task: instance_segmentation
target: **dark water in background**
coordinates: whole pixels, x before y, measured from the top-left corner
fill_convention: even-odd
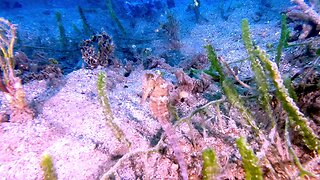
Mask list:
[[[215,20],[208,18],[208,14],[218,14],[219,21],[228,21],[232,22],[232,17],[241,16],[246,18],[245,14],[234,15],[235,9],[243,8],[247,8],[245,4],[241,5],[241,1],[231,0],[218,1],[212,0],[135,0],[126,1],[118,0],[111,0],[111,8],[108,0],[97,1],[95,0],[41,0],[16,1],[12,0],[0,0],[0,17],[3,17],[18,25],[18,41],[16,44],[16,50],[24,52],[31,60],[34,56],[35,52],[43,51],[45,57],[43,64],[48,63],[45,59],[52,58],[56,59],[65,74],[82,67],[83,63],[79,46],[83,40],[89,38],[96,33],[106,31],[112,38],[115,44],[115,56],[120,59],[120,63],[124,64],[128,61],[137,62],[138,55],[142,57],[145,50],[150,47],[155,54],[159,48],[151,45],[154,40],[168,39],[169,46],[176,46],[167,51],[168,63],[172,65],[177,65],[176,59],[183,58],[183,54],[178,51],[179,47],[174,43],[189,34],[187,28],[198,25],[214,24]],[[259,0],[254,2],[257,6],[252,10],[257,12],[253,19],[254,23],[260,23],[273,17],[266,15],[269,11],[273,11],[273,14],[280,14],[280,8],[276,9],[280,1]],[[61,40],[61,30],[57,22],[57,12],[61,14],[62,25],[65,31],[67,45],[62,45]],[[90,28],[90,31],[84,27],[84,21],[79,12],[79,6],[83,11],[83,16]],[[173,32],[172,25],[177,25],[179,33]],[[157,32],[159,29],[166,32],[160,36]],[[285,3],[289,6],[290,4],[289,0]],[[172,14],[171,20],[168,12]],[[133,45],[138,49],[132,49]],[[171,56],[175,57],[170,60]]]

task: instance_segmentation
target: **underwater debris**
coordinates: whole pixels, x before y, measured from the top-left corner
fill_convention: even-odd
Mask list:
[[[211,82],[211,77],[208,76],[210,75],[202,74],[201,74],[199,79],[192,78],[186,74],[183,70],[180,69],[175,72],[175,75],[178,81],[178,87],[185,86],[187,87],[181,89],[185,89],[194,94],[198,93],[202,93],[210,86]]]
[[[287,15],[290,17],[296,17],[300,19],[300,20],[311,21],[317,25],[317,29],[319,29],[320,27],[320,15],[310,6],[303,0],[292,0],[290,1],[294,3],[298,6],[296,6],[290,10],[294,10],[296,11],[291,11],[287,12]]]
[[[298,20],[303,21],[303,24],[299,26],[301,27],[298,29],[301,29],[298,35],[298,39],[304,39],[311,36],[317,36],[320,31],[320,17],[317,6],[319,2],[316,2],[308,1],[308,3],[303,0],[292,0],[290,1],[297,5],[288,9],[286,13],[287,17],[293,20],[293,21]]]
[[[319,88],[320,80],[320,74],[316,72],[312,72],[306,79],[305,82],[299,83],[295,89],[294,89],[297,94],[297,101],[296,101],[302,112],[303,112],[312,118],[317,125],[320,125],[320,86]],[[313,128],[317,134],[320,134],[320,129],[318,128]]]
[[[28,82],[34,80],[41,80],[45,79],[54,80],[54,79],[62,77],[63,74],[61,68],[54,64],[50,64],[43,67],[40,68],[42,68],[39,72],[35,72],[27,73],[26,75],[22,75],[23,80],[24,82]]]
[[[183,69],[186,69],[187,70],[191,68],[199,70],[202,70],[206,68],[209,64],[208,64],[209,62],[207,56],[203,54],[197,54],[193,56],[192,56],[191,60],[187,62],[185,63],[187,64],[181,64],[183,65]]]
[[[23,83],[29,82],[35,80],[41,80],[46,79],[53,80],[62,76],[63,74],[59,63],[56,59],[52,58],[48,58],[44,57],[47,55],[43,54],[40,54],[44,52],[39,52],[35,53],[33,59],[29,59],[25,53],[21,51],[17,51],[14,56],[15,64],[15,73],[21,78]]]
[[[80,46],[81,51],[83,60],[87,64],[89,68],[93,69],[99,66],[107,66],[112,60],[113,59],[114,45],[111,38],[106,32],[102,32],[101,34],[97,34],[93,36],[89,39],[83,41]]]
[[[201,16],[200,13],[200,0],[193,0],[192,3],[189,4],[187,10],[188,11],[193,11],[195,15],[196,23],[199,23],[200,21]]]
[[[167,61],[163,58],[156,57],[152,56],[149,57],[148,57],[143,61],[143,65],[145,69],[161,68],[170,71],[168,72],[173,72],[173,68],[168,64],[164,61]]]
[[[160,57],[165,59],[165,62],[171,66],[178,66],[181,62],[181,61],[184,57],[180,49],[181,48],[180,44],[181,45],[179,41],[178,43],[170,44],[169,45],[171,46],[167,46],[168,48],[168,50],[160,54]]]
[[[20,51],[19,51],[15,53],[14,58],[15,64],[13,65],[15,65],[14,69],[17,69],[21,71],[22,72],[30,69],[29,64],[30,60],[24,52]]]

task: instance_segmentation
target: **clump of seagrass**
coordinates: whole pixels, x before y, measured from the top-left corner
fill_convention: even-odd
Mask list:
[[[270,108],[270,101],[267,97],[269,96],[266,81],[267,78],[265,74],[268,74],[274,85],[276,89],[276,96],[280,101],[288,117],[291,127],[297,131],[298,131],[301,136],[303,141],[308,148],[313,151],[320,153],[320,143],[319,138],[313,131],[309,126],[308,119],[300,111],[293,99],[295,93],[291,92],[289,93],[288,89],[285,87],[284,82],[278,69],[277,64],[269,60],[268,55],[264,51],[257,47],[253,47],[252,42],[250,37],[249,26],[248,22],[245,18],[242,22],[242,33],[245,46],[249,55],[249,58],[251,62],[253,71],[256,77],[256,81],[260,98],[262,100],[263,100],[261,104],[268,114],[273,124],[275,123],[272,116],[272,112]],[[296,155],[291,146],[287,130],[286,131],[286,137],[288,149],[290,154],[294,157],[294,161],[302,174],[306,174],[311,176],[315,176],[314,175],[304,170],[301,165],[299,160]],[[287,129],[287,122],[286,127]]]
[[[283,80],[276,64],[268,59],[268,55],[262,50],[258,48],[255,51],[261,62],[265,64],[266,69],[269,73],[272,80],[277,90],[276,94],[278,99],[280,100],[282,104],[284,109],[288,115],[290,122],[292,127],[298,131],[303,138],[303,142],[304,141],[306,146],[311,150],[313,150],[320,154],[320,142],[319,138],[308,125],[308,119],[303,115],[305,114],[301,113],[298,107],[291,97],[290,97],[289,93],[287,89],[284,85]]]
[[[28,106],[26,100],[25,96],[25,92],[22,86],[21,79],[15,75],[14,70],[14,54],[13,50],[16,36],[16,27],[7,20],[0,17],[0,50],[1,48],[0,57],[0,64],[2,72],[2,78],[0,81],[0,90],[4,93],[6,98],[10,104],[12,110],[14,115],[17,114],[27,114],[33,116],[33,113]]]
[[[124,142],[129,148],[131,145],[131,144],[125,136],[123,132],[120,128],[115,122],[114,124],[114,119],[112,111],[109,103],[109,99],[105,91],[106,87],[105,79],[106,79],[105,75],[101,72],[98,74],[97,87],[99,99],[103,108],[103,111],[106,118],[106,122],[107,124],[111,129],[115,135],[117,139],[121,142]]]
[[[232,105],[238,109],[242,117],[245,121],[244,127],[245,126],[249,126],[254,131],[257,136],[258,141],[263,141],[260,154],[264,155],[266,150],[269,145],[269,143],[266,137],[259,128],[256,124],[253,116],[249,110],[249,109],[245,107],[244,102],[241,98],[236,89],[236,87],[231,77],[227,76],[226,70],[229,67],[225,68],[222,66],[223,60],[217,56],[212,46],[208,45],[204,47],[207,49],[208,57],[208,58],[211,63],[210,69],[205,72],[207,73],[213,77],[218,78],[220,79],[220,83],[223,91],[228,100]],[[216,106],[219,111],[219,104]],[[247,46],[252,46],[251,44],[247,44]],[[227,65],[226,63],[223,64]]]
[[[288,117],[285,122],[285,136],[284,134],[285,138],[286,144],[288,148],[289,154],[291,155],[294,162],[296,164],[300,171],[300,176],[303,177],[304,175],[313,176],[311,177],[316,177],[316,175],[304,169],[304,168],[295,152],[292,146],[289,133],[289,122]]]
[[[106,32],[102,32],[101,34],[97,34],[93,36],[89,39],[83,41],[80,46],[81,51],[83,60],[87,64],[89,68],[93,69],[99,66],[106,66],[112,61],[114,49],[114,45],[111,38]]]
[[[267,73],[272,81],[277,91],[276,95],[282,104],[284,109],[288,116],[291,127],[298,131],[302,137],[303,140],[308,148],[319,153],[319,138],[308,125],[308,120],[300,111],[291,97],[293,93],[289,93],[284,84],[276,63],[270,61],[266,53],[253,45],[250,35],[249,28],[249,24],[247,20],[242,20],[242,36],[251,64],[252,69],[255,76],[256,85],[256,89],[258,93],[259,101],[261,105],[267,114],[272,124],[272,129],[268,137],[264,133],[264,131],[257,126],[251,113],[245,106],[243,100],[239,95],[233,80],[228,74],[228,67],[224,68],[222,65],[227,65],[222,58],[218,57],[210,44],[206,46],[208,58],[211,63],[209,70],[204,71],[215,79],[219,79],[224,93],[230,103],[238,109],[242,116],[246,121],[246,125],[250,126],[258,136],[257,141],[262,142],[260,151],[257,156],[250,148],[243,137],[237,140],[238,148],[242,158],[247,179],[262,179],[262,172],[259,166],[259,159],[262,158],[270,165],[268,161],[265,157],[265,154],[272,145],[276,146],[274,143],[274,138],[277,134],[276,129],[276,120],[273,115],[273,111],[270,104],[270,97]],[[313,176],[313,174],[304,170],[291,145],[289,138],[286,138],[289,152],[294,158],[294,161],[302,174]],[[282,27],[283,34],[280,41],[277,55],[278,63],[280,58],[282,48],[286,43],[286,38],[287,34],[285,24]],[[238,81],[235,76],[233,75],[234,79]],[[286,23],[283,19],[281,23]]]
[[[211,45],[208,45],[204,47],[207,49],[208,57],[208,58],[211,63],[209,70],[205,71],[206,73],[210,75],[214,78],[218,78],[220,79],[220,83],[222,87],[224,93],[228,99],[229,102],[238,109],[242,116],[246,121],[247,125],[248,125],[258,134],[260,134],[259,129],[256,125],[253,117],[249,110],[244,106],[244,103],[242,99],[241,99],[231,78],[225,75],[226,74],[224,69],[219,60],[219,59]]]
[[[58,179],[55,170],[51,156],[49,154],[45,154],[41,157],[41,160],[40,164],[43,171],[43,176],[44,180],[56,180]]]
[[[294,127],[299,131],[302,136],[304,141],[305,141],[306,145],[310,150],[314,150],[320,153],[320,143],[319,138],[312,130],[308,125],[308,119],[300,111],[293,99],[290,96],[288,90],[285,86],[277,65],[277,64],[269,60],[268,55],[264,51],[257,47],[254,48],[256,49],[248,50],[249,56],[253,56],[254,59],[258,58],[261,62],[255,61],[259,64],[262,63],[269,74],[271,79],[277,90],[276,94],[282,104],[284,109],[287,113],[291,122],[293,127]],[[243,20],[243,34],[249,37],[249,26],[247,20]],[[251,40],[244,38],[245,44],[249,44]],[[260,81],[262,80],[257,79],[257,83]],[[266,78],[264,74],[264,79]]]
[[[260,154],[264,155],[269,145],[269,143],[266,137],[255,123],[254,118],[249,109],[245,107],[243,99],[240,96],[237,91],[233,80],[227,75],[226,71],[227,69],[222,66],[222,64],[227,65],[222,59],[217,56],[212,46],[210,45],[204,46],[207,50],[208,58],[211,63],[210,69],[205,72],[215,78],[219,79],[223,91],[228,100],[232,105],[238,109],[242,117],[246,123],[243,125],[251,127],[257,136],[257,140],[263,142]],[[262,179],[262,174],[261,170],[258,170],[251,167],[258,167],[258,159],[255,154],[245,146],[244,146],[240,138],[238,148],[242,156],[242,159],[246,173],[246,177],[250,177],[260,179]],[[245,44],[251,49],[253,45],[250,43]],[[250,156],[245,156],[245,153],[247,153],[251,151]],[[219,111],[219,103],[217,106]],[[243,38],[248,38],[247,36]],[[246,178],[249,179],[251,178]]]
[[[178,141],[175,132],[174,128],[170,121],[170,112],[168,107],[169,103],[169,94],[168,83],[162,78],[161,74],[153,74],[149,73],[145,74],[143,82],[143,90],[142,103],[145,102],[148,97],[150,97],[150,109],[153,115],[160,123],[163,129],[169,140],[170,145],[172,147],[180,168],[180,174],[183,180],[187,180],[188,176],[187,165],[180,149],[177,145],[178,145]]]

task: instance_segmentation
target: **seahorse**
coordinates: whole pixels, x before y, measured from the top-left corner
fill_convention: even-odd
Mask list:
[[[187,166],[183,157],[183,155],[178,145],[178,141],[175,133],[174,128],[170,122],[170,115],[168,107],[169,101],[169,84],[162,78],[161,74],[153,74],[147,73],[144,77],[143,83],[143,87],[142,104],[150,95],[150,109],[153,115],[160,123],[164,131],[168,138],[171,147],[172,147],[175,156],[178,162],[180,169],[180,174],[183,180],[188,180]]]

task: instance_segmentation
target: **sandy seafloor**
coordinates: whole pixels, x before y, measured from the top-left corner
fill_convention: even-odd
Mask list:
[[[44,179],[40,166],[41,155],[47,153],[52,156],[58,179],[98,179],[114,165],[118,160],[117,156],[139,149],[148,149],[162,126],[151,115],[147,101],[144,105],[140,105],[142,90],[142,78],[145,72],[142,65],[136,65],[128,78],[123,76],[124,69],[111,67],[101,68],[93,70],[81,68],[49,83],[45,80],[30,82],[24,85],[28,101],[36,111],[36,118],[24,123],[5,122],[0,124],[0,179]],[[208,42],[212,43],[219,55],[224,57],[228,63],[243,59],[247,56],[242,43],[241,34],[241,19],[248,18],[251,27],[252,37],[257,45],[265,49],[268,43],[276,45],[280,35],[280,12],[291,6],[290,2],[280,1],[274,1],[269,8],[262,11],[261,19],[255,23],[256,13],[259,9],[258,3],[248,0],[241,2],[235,2],[227,20],[221,18],[221,11],[219,3],[212,3],[206,6],[207,2],[203,2],[201,9],[202,16],[208,20],[196,24],[192,13],[185,11],[187,3],[177,4],[173,11],[180,23],[181,33],[181,51],[186,60],[197,53],[205,53],[203,46]],[[223,168],[220,178],[235,179],[243,179],[244,175],[240,160],[240,156],[235,147],[229,140],[241,136],[251,136],[245,127],[239,128],[236,124],[239,114],[232,112],[223,116],[222,129],[213,121],[205,122],[211,133],[204,137],[198,131],[192,130],[184,123],[177,127],[176,131],[180,144],[185,144],[181,149],[186,157],[189,167],[189,174],[196,179],[201,175],[201,153],[203,149],[210,147],[216,150],[220,164]],[[16,10],[0,12],[0,16],[9,19],[18,26],[27,44],[38,39],[42,40],[44,44],[55,46],[58,40],[58,30],[55,20],[55,11],[61,11],[65,25],[75,23],[81,27],[81,21],[75,8],[50,8],[42,7],[30,9],[26,7]],[[178,179],[178,166],[173,157],[171,148],[164,153],[137,154],[124,161],[117,170],[116,179]],[[124,132],[126,137],[133,144],[129,149],[119,143],[106,123],[102,108],[99,101],[96,87],[97,73],[102,71],[108,75],[108,86],[107,91],[115,122]],[[133,29],[128,30],[132,37],[147,37],[153,41],[143,46],[152,48],[155,55],[159,54],[168,49],[166,41],[157,37],[155,31],[159,26],[159,22],[140,19],[138,25]],[[99,9],[85,13],[89,23],[98,30],[106,26],[113,30],[117,28],[112,23],[106,10]],[[182,103],[179,108],[181,116],[186,116],[199,105],[203,105],[208,101],[198,96],[197,101],[187,105]],[[231,65],[239,67],[239,76],[243,78],[251,76],[247,63]],[[1,102],[1,109],[4,113],[9,107],[2,95]],[[187,137],[192,132],[197,145],[192,145]],[[68,37],[72,32],[70,25],[66,27]],[[200,118],[196,116],[193,121],[198,122]],[[211,87],[213,93],[217,87]],[[129,25],[123,20],[125,26]]]

